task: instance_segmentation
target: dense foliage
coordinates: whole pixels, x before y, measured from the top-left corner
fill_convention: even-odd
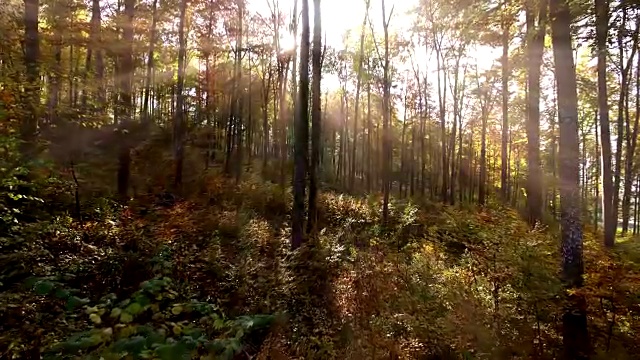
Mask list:
[[[497,3],[474,0],[291,1],[207,0],[6,0],[0,7],[0,358],[20,359],[528,359],[634,359],[640,351],[640,173],[637,159],[640,118],[640,9],[633,1],[516,0]],[[356,26],[341,24],[357,14]]]

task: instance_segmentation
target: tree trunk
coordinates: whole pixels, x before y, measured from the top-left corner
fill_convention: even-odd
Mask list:
[[[307,228],[307,233],[313,236],[317,233],[317,215],[318,170],[320,159],[321,135],[321,84],[322,70],[321,59],[322,55],[321,42],[321,13],[320,0],[314,0],[314,21],[313,38],[312,61],[312,113],[311,158],[311,163],[309,167],[309,210]]]
[[[300,65],[298,100],[296,101],[295,112],[295,120],[294,129],[295,133],[294,150],[294,168],[293,191],[294,198],[292,220],[292,248],[295,249],[302,245],[303,241],[303,237],[305,210],[305,206],[304,202],[305,198],[306,180],[308,161],[309,131],[308,127],[309,119],[308,107],[309,97],[309,39],[310,35],[309,20],[309,9],[308,0],[302,0],[302,25]]]
[[[527,194],[528,219],[531,226],[542,219],[542,171],[540,161],[540,81],[542,58],[544,50],[544,40],[546,32],[547,1],[541,1],[537,13],[538,22],[536,27],[535,21],[536,15],[532,1],[527,6],[527,46],[528,72],[527,121],[526,126],[528,143],[527,148],[528,152]]]
[[[384,49],[383,84],[383,133],[382,148],[383,158],[382,162],[383,172],[383,211],[382,222],[386,225],[388,220],[390,188],[391,186],[392,156],[390,127],[391,117],[391,98],[390,90],[391,86],[390,71],[389,31],[388,30],[391,17],[393,13],[393,7],[387,19],[386,15],[385,0],[382,0],[382,11],[384,35]]]
[[[604,243],[606,247],[613,247],[615,240],[615,235],[617,224],[614,208],[617,206],[614,202],[614,191],[612,161],[612,153],[610,129],[609,110],[607,88],[607,47],[609,12],[609,4],[608,0],[595,0],[596,14],[596,29],[597,49],[598,103],[598,108],[601,132],[603,180],[603,208],[604,230]]]
[[[233,92],[233,110],[232,110],[235,133],[236,155],[235,160],[235,181],[237,185],[240,181],[242,173],[243,153],[243,142],[244,124],[242,110],[242,99],[243,99],[240,88],[242,79],[242,62],[244,22],[244,0],[237,0],[238,12],[238,27],[236,41],[235,64],[234,89]]]
[[[573,62],[572,44],[570,26],[572,19],[567,0],[551,0],[551,14],[552,40],[557,83],[560,138],[560,175],[561,221],[562,277],[566,287],[571,291],[580,288],[583,283],[583,249],[582,228],[580,212],[579,179],[579,155],[577,98],[575,66]],[[587,359],[589,350],[589,341],[587,329],[586,302],[583,296],[575,294],[569,295],[569,301],[563,317],[563,327],[564,355],[566,359]]]
[[[634,121],[632,130],[630,129],[629,100],[629,83],[627,82],[626,87],[621,90],[626,93],[625,109],[626,142],[627,150],[625,160],[625,173],[623,191],[622,216],[622,235],[626,234],[628,230],[631,202],[631,189],[634,177],[634,161],[637,142],[640,114],[638,111],[640,107],[638,100],[640,100],[640,55],[638,58],[636,77],[636,108]],[[636,29],[634,35],[634,48],[637,46],[638,32],[640,28],[640,16],[636,24]],[[628,66],[630,69],[630,64],[637,52],[633,51],[630,57]]]
[[[509,79],[509,43],[510,39],[509,28],[509,22],[503,18],[502,21],[502,49],[503,49],[501,62],[502,84],[502,125],[501,148],[501,189],[502,197],[505,202],[509,200],[508,177],[509,162],[507,156],[508,152],[509,130],[508,111],[509,89],[508,85]],[[508,2],[505,2],[505,7],[508,6]]]
[[[439,45],[438,41],[434,41],[436,53],[438,82],[439,112],[441,140],[441,158],[442,184],[441,191],[442,201],[446,203],[447,201],[448,185],[448,177],[449,173],[446,138],[446,75],[442,75],[442,81],[440,73],[445,71],[440,68],[444,67],[441,52],[442,50]],[[443,84],[441,86],[441,80]],[[440,89],[444,89],[444,92]]]
[[[133,109],[132,94],[133,62],[133,42],[134,34],[133,21],[135,9],[135,0],[125,0],[125,21],[123,27],[123,34],[124,50],[121,57],[120,71],[121,77],[120,102],[121,115],[123,115],[120,128],[120,147],[118,157],[119,164],[117,177],[118,179],[118,194],[122,200],[127,199],[129,183],[131,158],[130,152],[131,148],[131,141],[127,129],[131,125]]]
[[[152,15],[152,20],[150,36],[148,55],[147,60],[147,66],[145,80],[144,96],[143,103],[142,118],[144,122],[148,124],[150,122],[149,105],[150,96],[151,80],[152,74],[154,67],[154,56],[156,37],[157,15],[157,6],[158,0],[153,0]]]
[[[39,82],[39,61],[40,55],[38,21],[39,11],[39,0],[25,0],[24,21],[25,30],[24,41],[24,60],[26,68],[26,78],[27,82],[24,87],[25,96],[27,100],[28,110],[21,123],[20,134],[23,141],[22,150],[23,156],[28,159],[34,154],[34,145],[38,123],[39,93],[40,89]]]
[[[174,186],[177,192],[181,190],[184,158],[184,130],[185,124],[184,107],[184,86],[186,62],[186,42],[185,29],[187,0],[182,0],[180,4],[180,9],[179,28],[178,32],[179,40],[178,65],[176,110],[173,122],[173,146],[175,167],[174,178]]]
[[[599,216],[600,190],[599,188],[600,186],[599,181],[601,173],[601,162],[600,153],[598,123],[598,112],[596,111],[594,116],[595,130],[595,159],[596,173],[594,177],[595,181],[595,185],[594,214],[594,229],[597,233],[598,228]]]
[[[365,0],[366,6],[365,15],[362,24],[360,39],[360,48],[358,57],[357,74],[355,100],[355,111],[353,129],[353,145],[351,151],[351,169],[349,177],[349,184],[348,188],[353,191],[354,187],[356,168],[356,152],[357,146],[358,124],[360,109],[360,96],[363,72],[364,48],[365,30],[368,17],[370,0]]]

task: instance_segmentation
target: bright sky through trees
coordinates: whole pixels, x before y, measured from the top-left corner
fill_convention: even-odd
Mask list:
[[[345,47],[345,37],[350,42],[357,43],[363,18],[366,9],[364,0],[324,0],[321,2],[323,17],[322,30],[328,46],[338,50]],[[407,35],[415,22],[416,10],[419,1],[413,0],[385,0],[388,16],[391,9],[393,8],[392,18],[390,22],[390,34]],[[470,61],[478,65],[480,69],[489,69],[500,56],[500,50],[484,46],[475,46],[476,50],[470,53]],[[373,25],[376,36],[382,36],[382,17],[381,0],[371,0],[370,13],[370,19]],[[432,73],[435,77],[437,67],[434,56],[428,57],[422,46],[414,51],[414,60],[423,71],[425,62]],[[249,9],[268,17],[270,12],[268,4],[269,0],[249,0]],[[337,76],[324,74],[322,87],[326,90],[334,90],[338,88],[339,84]],[[287,14],[291,14],[295,0],[278,0],[280,8]],[[408,60],[395,62],[401,72],[410,69],[411,65]],[[292,36],[282,35],[283,47],[293,43]],[[314,16],[310,14],[311,24]],[[314,9],[310,9],[312,14]]]

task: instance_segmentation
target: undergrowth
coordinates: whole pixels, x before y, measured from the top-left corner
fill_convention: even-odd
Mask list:
[[[237,186],[214,169],[190,178],[189,192],[179,196],[158,192],[148,183],[125,208],[103,195],[82,198],[82,213],[71,216],[74,203],[72,178],[50,165],[19,166],[15,164],[2,174],[0,283],[0,358],[60,358],[80,356],[109,359],[132,358],[323,359],[458,359],[555,358],[559,355],[563,289],[558,279],[559,262],[557,229],[539,227],[531,230],[514,210],[495,206],[461,209],[436,204],[393,201],[388,226],[380,226],[380,199],[374,195],[366,198],[323,192],[319,199],[319,236],[295,253],[288,250],[291,193],[251,173]],[[634,239],[620,244],[614,252],[604,251],[589,228],[585,233],[586,286],[581,290],[587,300],[592,347],[596,358],[633,358],[639,343],[640,249]]]

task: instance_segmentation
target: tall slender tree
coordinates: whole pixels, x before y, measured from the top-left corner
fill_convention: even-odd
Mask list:
[[[529,222],[533,225],[542,218],[542,183],[540,157],[540,80],[542,59],[544,50],[544,40],[546,32],[546,17],[548,4],[547,0],[539,0],[537,8],[534,1],[528,0],[526,12],[527,36],[527,58],[528,72],[527,83],[528,87],[527,100],[527,120],[526,125],[528,144],[528,149],[527,163],[528,167],[527,184],[527,194],[528,216]]]
[[[176,109],[173,121],[173,146],[175,167],[174,180],[174,186],[178,191],[182,184],[182,180],[184,157],[184,136],[185,120],[184,111],[185,103],[184,88],[186,61],[186,38],[185,33],[187,0],[181,0],[180,7],[180,13],[178,34],[179,40],[178,63],[178,68],[176,92],[177,92]]]
[[[300,52],[300,59],[298,99],[295,106],[295,118],[294,129],[295,133],[294,146],[294,167],[293,190],[294,198],[292,220],[292,248],[295,249],[302,245],[304,235],[306,178],[308,165],[309,127],[309,61],[310,39],[309,7],[308,0],[302,0],[302,28]]]
[[[557,85],[560,138],[559,148],[560,174],[561,228],[562,278],[569,292],[569,301],[563,317],[563,339],[566,359],[587,359],[589,340],[587,330],[586,303],[583,297],[573,292],[583,286],[583,246],[579,180],[580,155],[578,133],[578,107],[576,77],[570,28],[572,17],[567,0],[550,0],[550,8],[553,52]]]
[[[613,247],[615,240],[615,234],[617,226],[616,213],[613,209],[618,206],[614,202],[614,191],[612,157],[609,112],[607,82],[607,56],[608,52],[607,48],[609,13],[609,4],[608,0],[595,0],[596,26],[597,62],[598,94],[598,111],[600,120],[602,156],[603,196],[604,240],[605,247]]]
[[[309,204],[307,232],[312,235],[316,233],[317,229],[317,215],[318,169],[320,162],[320,153],[322,129],[321,124],[321,80],[322,76],[321,21],[321,11],[320,0],[313,0],[314,8],[314,21],[313,38],[312,61],[312,105],[311,114],[312,118],[311,153],[311,162],[309,168]]]
[[[24,19],[25,32],[24,39],[24,62],[26,66],[27,83],[24,88],[26,97],[28,101],[28,112],[22,121],[20,131],[23,142],[22,154],[29,158],[33,153],[33,149],[38,123],[39,93],[40,88],[39,81],[39,66],[38,64],[40,55],[39,36],[39,28],[38,30],[40,5],[38,0],[25,0]]]

